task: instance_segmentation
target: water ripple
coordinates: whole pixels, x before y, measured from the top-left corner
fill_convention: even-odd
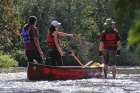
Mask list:
[[[27,80],[26,72],[19,72],[15,73],[0,73],[0,93],[140,93],[140,88],[139,90],[140,82],[140,74],[117,74],[117,79],[110,79],[112,78],[106,79],[98,79],[94,78],[86,79],[73,80],[59,81],[60,80],[54,81],[34,81],[34,82]],[[111,75],[108,76],[111,77]]]

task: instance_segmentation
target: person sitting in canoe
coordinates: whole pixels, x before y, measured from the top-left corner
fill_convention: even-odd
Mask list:
[[[53,20],[51,23],[51,25],[49,29],[49,32],[47,34],[47,42],[48,50],[47,55],[48,53],[48,58],[50,65],[57,66],[55,65],[59,66],[58,65],[60,66],[64,64],[63,63],[62,57],[64,54],[64,52],[60,45],[60,43],[61,37],[66,36],[74,37],[73,36],[73,34],[68,34],[60,31],[60,29],[59,29],[61,25],[61,23],[56,20]]]
[[[104,60],[102,60],[104,64],[104,75],[106,79],[107,77],[108,66],[111,66],[113,77],[114,79],[116,76],[116,64],[117,56],[115,55],[120,55],[120,50],[121,46],[120,41],[120,37],[118,32],[114,24],[114,23],[111,18],[106,19],[106,22],[104,23],[105,29],[101,34],[100,37],[99,52],[100,56],[102,55],[102,59]]]
[[[39,32],[36,26],[37,20],[38,19],[34,16],[30,16],[29,19],[28,24],[23,27],[21,33],[22,38],[23,36],[24,43],[25,53],[27,57],[29,62],[33,62],[35,60],[40,63],[43,61],[41,60],[45,58],[44,53],[43,54],[41,47],[40,49],[39,38]]]

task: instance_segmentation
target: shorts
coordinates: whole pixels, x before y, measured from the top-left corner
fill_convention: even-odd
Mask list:
[[[102,53],[103,54],[102,58],[102,62],[106,65],[111,66],[116,65],[117,59],[116,50],[103,50]]]
[[[42,63],[42,58],[40,56],[39,52],[36,50],[27,50],[26,53],[27,58],[29,62],[33,62],[34,58],[38,63]]]
[[[46,61],[48,61],[47,64],[47,65],[58,66],[62,66],[63,65],[63,61],[62,57],[59,52],[56,48],[49,48],[47,52],[47,54],[48,60]]]

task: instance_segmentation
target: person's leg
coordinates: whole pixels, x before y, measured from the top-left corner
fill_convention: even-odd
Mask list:
[[[29,63],[33,63],[33,60],[32,51],[25,51],[26,56]]]
[[[110,51],[110,64],[113,78],[115,79],[116,77],[116,71],[117,73],[116,68],[116,59],[117,61],[116,56],[116,51],[112,50],[114,51]]]
[[[50,48],[50,50],[49,48],[47,52],[48,58],[48,65],[55,66],[57,66],[57,60],[55,56],[56,56],[56,51],[55,53],[56,49]]]
[[[114,80],[116,77],[116,66],[114,64],[111,69],[112,69],[112,73]]]
[[[109,51],[105,50],[103,52],[103,57],[104,69],[104,77],[107,78],[108,70],[108,52]]]
[[[55,56],[57,61],[57,65],[60,66],[64,65],[63,64],[63,59],[59,52],[57,51],[55,51],[56,56],[55,54]]]
[[[108,65],[105,64],[104,67],[104,78],[107,78],[108,69]]]
[[[35,50],[32,52],[33,58],[33,59],[37,61],[39,63],[43,64],[43,62],[42,58],[41,58],[39,53],[37,53],[39,52]]]

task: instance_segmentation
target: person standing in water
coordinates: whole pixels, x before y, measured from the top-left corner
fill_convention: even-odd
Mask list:
[[[104,23],[105,29],[100,35],[99,51],[99,55],[102,56],[102,60],[104,64],[104,74],[105,78],[107,78],[108,66],[111,66],[111,69],[114,80],[116,77],[116,64],[117,56],[120,55],[120,50],[121,46],[120,37],[118,32],[116,28],[114,23],[111,18],[106,19],[106,22]]]
[[[39,39],[39,32],[36,26],[37,21],[37,17],[35,16],[30,16],[29,19],[28,24],[25,25],[22,29],[21,36],[23,37],[24,43],[25,53],[27,57],[29,62],[34,62],[35,59],[38,63],[42,63],[42,59],[46,58],[45,57],[40,46]]]
[[[64,54],[64,52],[60,45],[61,38],[64,36],[68,36],[73,37],[73,34],[68,34],[60,31],[60,29],[61,23],[56,20],[53,20],[51,23],[51,25],[49,29],[49,32],[47,34],[47,40],[48,54],[47,52],[48,56],[48,57],[50,65],[57,66],[55,65],[59,66],[58,65],[60,66],[64,64],[63,63],[62,57]]]

